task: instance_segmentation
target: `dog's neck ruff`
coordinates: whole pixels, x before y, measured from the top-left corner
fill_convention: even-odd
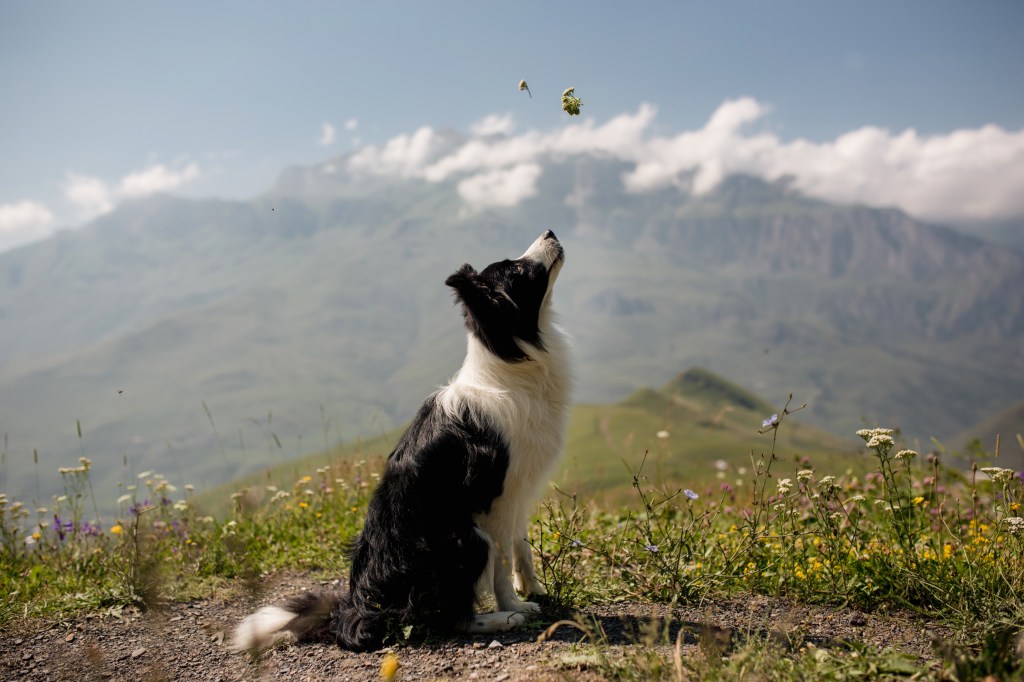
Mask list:
[[[540,349],[527,344],[522,345],[529,358],[523,362],[510,363],[493,354],[472,333],[468,334],[466,357],[462,366],[450,383],[437,393],[438,403],[447,414],[456,418],[468,411],[476,417],[488,419],[501,428],[508,435],[513,424],[532,422],[552,412],[568,411],[572,381],[569,366],[569,343],[567,335],[554,323],[552,310],[546,305],[542,313],[541,338],[544,348]]]

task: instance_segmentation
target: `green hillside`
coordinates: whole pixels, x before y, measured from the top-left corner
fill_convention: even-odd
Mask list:
[[[564,492],[611,504],[623,503],[632,496],[632,476],[643,464],[642,475],[646,486],[685,487],[700,491],[721,483],[716,462],[727,462],[726,481],[733,485],[752,471],[751,458],[771,450],[772,433],[758,434],[763,419],[783,410],[707,369],[695,368],[680,374],[660,389],[644,388],[617,404],[579,404],[573,409],[564,460],[553,482]],[[228,510],[232,493],[246,490],[254,503],[264,496],[268,486],[289,490],[297,480],[327,465],[385,457],[402,433],[398,429],[369,440],[344,445],[323,453],[272,466],[209,491],[200,500],[214,514]],[[851,467],[858,470],[869,463],[855,455],[855,437],[845,440],[801,422],[798,414],[787,419],[779,432],[777,451],[781,460],[775,471],[781,476],[792,475],[796,459],[807,456],[820,466],[825,462],[838,474]]]

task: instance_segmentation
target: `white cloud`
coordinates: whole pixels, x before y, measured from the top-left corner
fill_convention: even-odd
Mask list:
[[[425,126],[410,135],[400,135],[389,140],[381,147],[367,146],[354,153],[349,160],[349,167],[354,171],[364,171],[379,175],[389,175],[401,177],[416,177],[421,175],[428,162],[435,155],[443,141],[433,129]]]
[[[350,132],[355,130],[358,128],[359,122],[357,118],[353,117],[348,119],[344,124],[345,129]]]
[[[772,113],[769,106],[750,97],[724,101],[701,128],[663,137],[652,130],[656,109],[648,103],[599,125],[591,119],[550,132],[528,131],[510,137],[511,117],[489,116],[473,126],[473,136],[452,145],[428,127],[393,139],[381,146],[364,147],[348,162],[352,170],[438,182],[457,176],[468,176],[457,184],[460,195],[469,204],[512,205],[533,195],[539,171],[528,170],[548,161],[583,155],[614,158],[632,166],[622,177],[626,190],[639,193],[672,186],[699,194],[712,190],[726,175],[743,172],[771,180],[791,175],[797,188],[810,195],[837,202],[899,207],[918,217],[935,220],[1001,219],[1024,215],[1024,130],[1008,131],[993,125],[923,136],[911,129],[896,133],[869,125],[820,143],[802,139],[786,141],[757,127]],[[497,138],[484,136],[490,131],[505,133]]]
[[[541,166],[535,163],[524,163],[505,169],[487,171],[461,180],[458,184],[458,193],[471,208],[500,207],[514,206],[527,198],[534,196],[537,192],[536,183],[542,172]]]
[[[172,190],[198,177],[200,173],[198,166],[194,163],[190,163],[182,169],[177,171],[168,168],[160,164],[129,174],[122,179],[119,185],[119,194],[124,197],[131,198]]]
[[[0,252],[9,250],[18,246],[41,239],[52,233],[55,220],[54,214],[43,204],[29,200],[21,200],[13,203],[0,204]]]
[[[336,137],[336,129],[330,122],[324,122],[322,125],[321,134],[317,142],[321,146],[329,146],[335,143]]]
[[[75,207],[79,220],[86,221],[108,212],[113,209],[114,201],[111,190],[105,182],[100,178],[68,172],[62,188],[66,199]]]
[[[177,188],[199,177],[201,173],[198,164],[190,163],[184,167],[176,170],[160,164],[155,164],[141,170],[129,173],[113,184],[109,183],[98,177],[68,172],[62,187],[65,199],[75,208],[76,217],[79,222],[85,222],[113,210],[117,203],[125,199],[138,198],[160,192],[166,192]]]
[[[497,135],[506,135],[512,132],[514,125],[514,120],[511,114],[499,115],[495,114],[491,114],[471,126],[470,131],[474,136],[481,137],[485,137]]]

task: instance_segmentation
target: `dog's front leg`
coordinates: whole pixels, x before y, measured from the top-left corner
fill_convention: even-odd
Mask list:
[[[547,595],[546,588],[537,579],[533,563],[532,550],[528,539],[525,522],[521,525],[521,529],[514,540],[513,563],[513,580],[515,589],[522,595]]]
[[[495,600],[499,611],[528,612],[539,612],[540,608],[538,604],[521,600],[516,593],[512,579],[514,553],[518,551],[516,545],[519,539],[516,532],[518,515],[514,509],[510,509],[503,505],[497,505],[480,523],[493,542],[493,583]]]

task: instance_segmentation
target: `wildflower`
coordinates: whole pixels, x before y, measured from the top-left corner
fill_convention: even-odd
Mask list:
[[[808,469],[804,469],[797,472],[797,480],[801,482],[805,482],[810,481],[813,476],[813,470]]]
[[[89,458],[82,456],[80,459],[81,468],[86,471],[89,469],[92,463]]]
[[[305,509],[309,507],[308,503],[303,501],[298,503],[298,507],[302,509]]]
[[[912,499],[912,503],[915,505],[919,505],[925,502],[925,498],[922,496],[918,496]]]
[[[388,681],[392,680],[395,676],[400,666],[397,655],[392,652],[388,652],[383,658],[380,669],[380,676],[383,680]]]
[[[653,553],[657,553],[659,550],[659,546],[655,544],[648,544],[643,548],[649,552]]]
[[[773,428],[777,426],[779,422],[778,414],[773,414],[768,418],[762,421],[762,428]]]
[[[1010,481],[1014,474],[1013,469],[1006,469],[998,467],[984,467],[979,470],[988,475],[988,476],[993,482],[1004,485]]]
[[[150,477],[154,474],[153,473],[152,471],[146,471],[139,474],[138,474],[137,478],[138,480],[142,480]]]
[[[876,428],[872,429],[860,429],[855,434],[861,437],[866,441],[868,441],[875,436],[890,436],[894,433],[892,429],[884,428]]]
[[[699,498],[699,495],[691,489],[685,489],[683,492],[684,496],[690,500],[695,500]]]
[[[655,436],[659,439],[665,440],[663,439],[668,439],[670,435],[669,431],[665,430],[659,430]]]
[[[24,542],[26,546],[34,546],[39,536],[38,532],[33,534],[29,535],[24,538]]]
[[[517,88],[521,91],[527,91],[530,98],[532,98],[532,94],[525,80],[520,80]]]
[[[194,485],[190,484],[186,484],[184,487],[187,492],[193,492],[194,490]]]
[[[899,451],[894,457],[898,460],[908,462],[918,455],[916,451],[907,449]]]
[[[791,479],[787,478],[782,478],[777,483],[777,491],[780,495],[784,495],[788,493],[792,487],[792,483]]]
[[[1024,518],[1018,517],[1007,517],[1002,520],[1008,525],[1007,531],[1012,535],[1024,535]]]
[[[885,447],[891,447],[894,442],[891,436],[884,434],[874,434],[866,441],[866,446],[871,449],[881,449]]]
[[[580,114],[580,108],[583,104],[582,100],[574,96],[574,87],[569,87],[562,93],[562,107],[565,112],[571,116]]]
[[[832,475],[828,475],[821,478],[818,482],[819,487],[829,489],[833,487],[837,487],[834,482],[836,477]]]
[[[715,461],[715,467],[717,471],[722,472],[726,471],[728,468],[728,464],[724,459],[719,459]]]
[[[304,475],[300,480],[300,482],[306,483],[312,481],[312,476],[308,475]]]

